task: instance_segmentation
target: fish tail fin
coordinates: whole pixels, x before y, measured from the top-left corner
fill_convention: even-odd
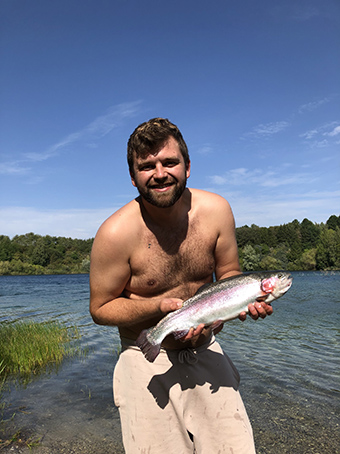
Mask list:
[[[136,341],[136,345],[139,347],[146,358],[149,362],[154,362],[160,351],[161,345],[162,344],[157,344],[155,345],[151,344],[147,337],[148,330],[143,330],[138,337]]]

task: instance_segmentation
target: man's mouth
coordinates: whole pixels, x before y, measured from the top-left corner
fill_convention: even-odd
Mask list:
[[[167,184],[153,185],[152,184],[151,189],[156,191],[159,192],[165,192],[170,189],[173,185],[173,183],[165,183]]]

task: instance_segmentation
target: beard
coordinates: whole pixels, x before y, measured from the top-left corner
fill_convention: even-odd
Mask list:
[[[148,187],[143,187],[139,185],[136,180],[136,186],[140,196],[152,205],[161,208],[167,208],[171,207],[179,200],[183,193],[186,188],[187,179],[186,177],[181,181],[176,181],[174,185],[171,186],[170,190],[165,193],[159,193]]]

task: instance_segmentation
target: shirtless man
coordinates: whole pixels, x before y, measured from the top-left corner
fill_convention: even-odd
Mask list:
[[[163,341],[161,353],[153,364],[147,361],[134,342],[142,330],[156,324],[164,315],[181,307],[182,301],[190,297],[204,284],[213,282],[213,272],[217,280],[240,273],[233,215],[228,202],[220,196],[200,190],[186,188],[186,182],[190,175],[190,161],[186,145],[178,128],[167,120],[156,118],[137,127],[128,141],[128,164],[132,183],[141,195],[120,209],[104,222],[96,235],[91,255],[90,287],[91,291],[90,311],[94,321],[99,324],[117,326],[122,340],[122,352],[114,372],[114,398],[120,412],[124,447],[127,453],[210,454],[219,453],[250,454],[255,452],[251,427],[238,390],[239,378],[236,368],[215,340],[211,328],[201,325],[191,329],[183,339],[176,341],[171,334]],[[253,319],[273,313],[270,305],[257,303],[248,307]],[[247,314],[243,313],[239,319],[244,320]]]

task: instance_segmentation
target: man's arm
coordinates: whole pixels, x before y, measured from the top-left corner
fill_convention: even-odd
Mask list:
[[[213,211],[208,218],[214,220],[214,227],[218,233],[214,256],[215,260],[215,272],[216,280],[220,280],[231,276],[241,274],[238,255],[238,250],[235,231],[235,223],[233,214],[229,203],[223,198],[215,194],[208,194],[209,203]],[[263,318],[270,314],[274,311],[271,306],[264,303],[257,303],[248,305],[249,315],[255,320],[260,317]],[[188,340],[200,335],[205,325],[201,324],[195,329],[192,328],[183,340]],[[242,312],[239,317],[243,322],[246,318],[246,312]],[[216,334],[224,327],[221,325],[213,332]]]
[[[182,306],[181,300],[173,298],[161,299],[133,299],[122,296],[124,290],[130,278],[129,252],[133,235],[128,226],[129,222],[122,223],[119,214],[114,213],[100,228],[95,238],[91,253],[90,284],[90,312],[95,323],[103,325],[122,326],[129,326],[141,323],[148,319],[163,315]]]
[[[238,252],[235,229],[235,223],[233,214],[229,204],[227,201],[221,198],[220,202],[220,208],[218,212],[220,215],[219,223],[220,227],[220,232],[215,251],[216,269],[215,267],[216,279],[219,280],[234,275],[240,274],[241,270],[239,265]],[[255,304],[248,304],[249,315],[255,320],[259,318],[259,317],[264,318],[268,315],[272,314],[273,310],[271,306],[265,303],[256,302]],[[242,312],[239,317],[243,322],[246,318],[246,312]]]

